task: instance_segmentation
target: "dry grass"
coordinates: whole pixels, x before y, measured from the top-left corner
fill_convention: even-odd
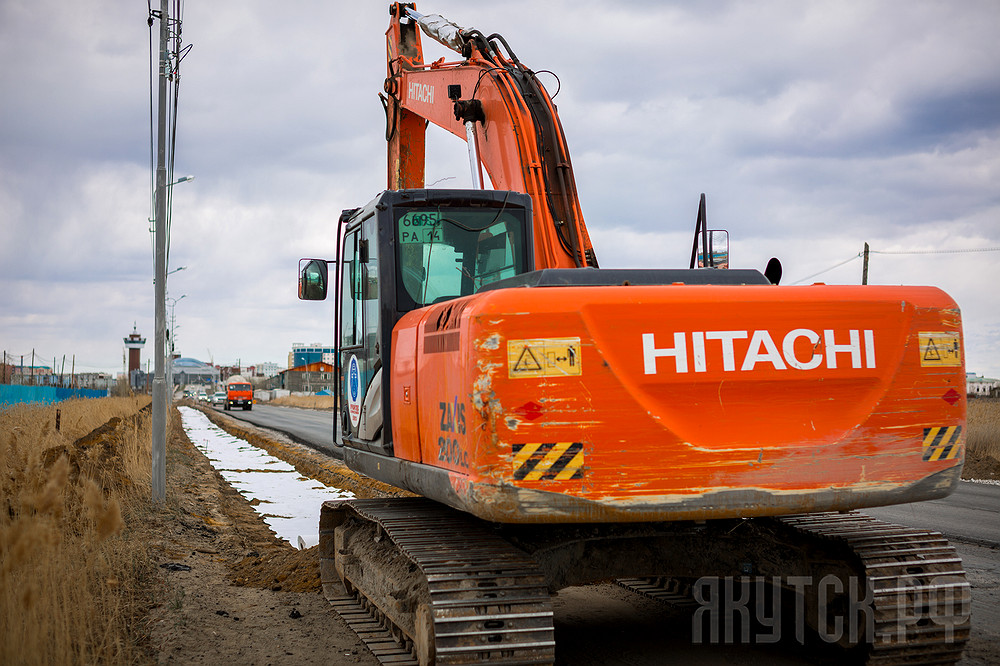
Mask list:
[[[314,395],[302,396],[291,395],[274,399],[266,403],[279,406],[296,407],[310,409],[333,410],[335,406],[335,396],[318,396]]]
[[[969,452],[986,455],[1000,461],[1000,400],[987,398],[977,398],[968,400],[968,426],[967,447]]]
[[[133,624],[151,600],[140,597],[153,572],[144,540],[128,538],[131,526],[140,525],[150,510],[150,419],[147,411],[137,413],[150,402],[148,396],[66,401],[57,405],[18,405],[0,412],[0,664],[130,664],[147,661],[138,642],[144,630]],[[83,437],[115,417],[121,418],[96,437]],[[55,429],[57,408],[60,415],[60,430]]]

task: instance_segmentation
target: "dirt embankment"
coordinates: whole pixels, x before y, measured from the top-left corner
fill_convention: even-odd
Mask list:
[[[963,469],[962,478],[966,479],[987,480],[1000,480],[1000,461],[988,454],[983,452],[971,450],[967,450],[965,464]]]

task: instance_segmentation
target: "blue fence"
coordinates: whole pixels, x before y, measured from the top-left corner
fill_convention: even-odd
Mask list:
[[[56,387],[40,386],[0,385],[0,409],[19,403],[31,403],[50,404],[73,398],[96,398],[107,397],[111,393],[107,390],[58,388]]]

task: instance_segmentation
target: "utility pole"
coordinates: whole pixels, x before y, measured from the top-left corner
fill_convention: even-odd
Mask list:
[[[155,183],[155,268],[154,290],[155,310],[154,376],[152,388],[152,499],[155,505],[162,505],[165,500],[165,460],[167,413],[167,398],[165,380],[165,329],[166,267],[166,201],[167,185],[166,162],[166,137],[167,95],[169,67],[168,40],[168,0],[160,0],[159,78],[158,87],[157,160]]]
[[[869,245],[866,241],[864,244],[863,261],[863,269],[862,284],[867,286],[868,282],[869,252]]]

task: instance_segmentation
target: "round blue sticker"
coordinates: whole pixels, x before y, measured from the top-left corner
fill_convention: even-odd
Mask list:
[[[358,360],[356,356],[352,355],[349,360],[347,369],[348,409],[351,423],[354,428],[359,427],[362,408],[361,402],[360,369]]]
[[[350,360],[349,375],[349,381],[350,399],[355,402],[358,398],[360,387],[360,380],[358,363],[356,357],[352,357]]]

